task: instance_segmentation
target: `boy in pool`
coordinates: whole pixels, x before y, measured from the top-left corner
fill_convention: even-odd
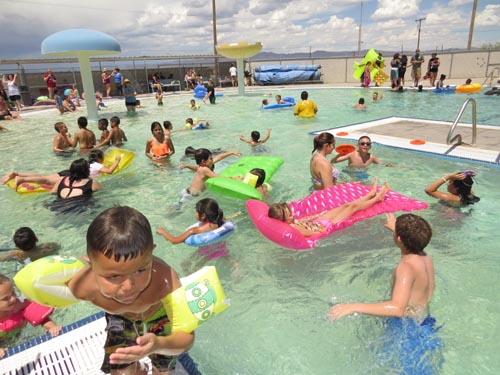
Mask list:
[[[239,136],[240,140],[249,144],[253,147],[264,144],[270,137],[272,129],[273,128],[268,128],[266,136],[261,140],[260,137],[260,132],[256,131],[252,131],[251,134],[251,139],[246,138],[242,135]]]
[[[90,225],[87,232],[87,256],[83,258],[89,263],[69,281],[68,286],[75,297],[81,300],[88,301],[104,311],[107,323],[107,338],[104,346],[105,354],[101,370],[106,373],[117,374],[147,374],[147,369],[142,369],[139,359],[149,355],[154,367],[153,373],[170,374],[175,367],[175,356],[184,352],[194,344],[194,334],[179,331],[172,332],[173,325],[166,313],[161,300],[181,286],[179,278],[175,270],[162,260],[153,256],[154,244],[150,223],[144,215],[130,207],[118,206],[106,210],[96,217]]]
[[[187,168],[196,172],[189,188],[183,190],[182,193],[183,198],[188,195],[191,196],[197,196],[201,193],[206,190],[205,182],[208,178],[215,177],[219,177],[219,175],[213,171],[215,163],[216,163],[231,155],[239,156],[241,153],[233,151],[222,153],[213,158],[210,150],[203,148],[196,150],[194,154],[195,160],[198,166],[196,167],[183,164],[179,165],[181,170]]]
[[[375,155],[373,155],[369,152],[371,148],[371,139],[367,136],[363,136],[358,139],[358,149],[347,154],[343,155],[338,154],[331,159],[331,163],[338,163],[343,161],[348,160],[349,167],[365,167],[371,164],[383,164]]]
[[[58,134],[54,137],[53,142],[53,152],[57,153],[64,152],[68,150],[68,148],[72,147],[71,137],[68,131],[67,125],[63,122],[57,122],[54,126],[54,128]]]
[[[29,305],[33,303],[27,300],[22,301],[17,297],[13,288],[13,285],[9,278],[4,275],[0,274],[0,327],[3,322],[12,321],[16,321],[16,328],[22,328],[26,325],[27,321],[22,312],[27,309]],[[40,323],[53,337],[58,335],[62,328],[62,326],[56,325],[48,316],[44,321]],[[3,340],[9,338],[8,332],[0,331],[0,345],[5,345]],[[43,310],[42,314],[50,316],[52,309],[39,306]],[[0,359],[4,356],[7,348],[3,347],[0,347]]]
[[[98,128],[101,132],[100,138],[99,140],[99,144],[102,144],[104,140],[106,140],[108,137],[110,133],[110,132],[107,127],[108,127],[108,120],[105,118],[103,118],[98,120]],[[109,141],[105,144],[103,145],[108,146],[110,145],[110,141]]]
[[[111,130],[105,139],[100,141],[100,143],[95,147],[97,148],[111,144],[112,145],[119,147],[123,145],[123,142],[128,140],[123,130],[119,127],[120,123],[120,120],[118,116],[114,116],[110,118]],[[101,136],[102,139],[102,133]]]
[[[355,106],[354,104],[354,109],[363,110],[367,109],[366,108],[365,102],[364,98],[359,98],[358,102]]]
[[[14,234],[13,239],[16,249],[11,250],[3,254],[0,254],[0,261],[17,260],[22,263],[33,261],[51,254],[60,249],[60,245],[54,242],[44,243],[37,246],[38,239],[33,230],[28,227],[20,227]]]
[[[336,320],[355,313],[389,317],[406,317],[413,318],[418,324],[422,324],[429,315],[429,306],[435,287],[433,259],[424,251],[432,236],[432,229],[426,220],[414,214],[404,214],[395,219],[394,214],[386,214],[387,220],[385,227],[392,231],[394,240],[401,253],[401,259],[394,271],[392,278],[392,295],[390,300],[376,303],[357,303],[337,304],[329,309],[328,316],[329,320]]]
[[[72,143],[71,141],[71,146],[75,148],[78,143],[81,151],[86,152],[90,150],[95,147],[96,143],[96,139],[95,135],[91,130],[87,129],[88,122],[86,117],[82,116],[77,119],[79,130],[75,134]]]

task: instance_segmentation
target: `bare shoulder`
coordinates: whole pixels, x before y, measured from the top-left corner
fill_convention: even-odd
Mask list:
[[[67,285],[70,290],[75,297],[81,300],[89,301],[95,298],[95,296],[99,294],[95,280],[92,279],[92,272],[89,264],[82,269],[74,276],[70,280]]]
[[[180,282],[179,277],[177,273],[174,269],[161,259],[157,257],[153,257],[153,270],[152,274],[151,285],[157,288],[162,297],[180,287]]]

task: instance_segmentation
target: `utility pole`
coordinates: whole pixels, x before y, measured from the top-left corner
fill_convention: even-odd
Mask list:
[[[420,39],[421,29],[421,25],[422,21],[426,20],[426,18],[424,17],[416,20],[414,21],[419,23],[418,26],[418,34],[417,45],[416,49],[418,50],[419,49]]]
[[[213,38],[214,58],[214,63],[215,67],[214,71],[215,75],[215,81],[214,83],[216,87],[219,83],[218,81],[219,77],[219,70],[218,63],[217,50],[216,45],[217,47],[217,38],[216,17],[216,7],[215,0],[212,0],[213,23]]]
[[[360,8],[360,19],[358,37],[358,54],[360,54],[361,50],[361,37],[362,25],[363,7],[363,1],[361,1]]]
[[[471,51],[471,47],[473,34],[475,20],[475,16],[477,7],[477,0],[474,0],[472,13],[471,18],[469,33],[467,48],[467,50]]]

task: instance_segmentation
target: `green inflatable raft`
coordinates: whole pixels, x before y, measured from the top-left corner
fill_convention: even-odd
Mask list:
[[[206,181],[206,185],[209,190],[227,196],[245,200],[252,199],[263,200],[262,196],[253,186],[238,179],[233,179],[236,177],[244,178],[249,171],[255,168],[263,169],[266,173],[265,182],[267,183],[273,175],[285,161],[279,157],[263,156],[248,156],[240,158],[237,162],[226,168],[219,174],[221,177],[210,178]]]

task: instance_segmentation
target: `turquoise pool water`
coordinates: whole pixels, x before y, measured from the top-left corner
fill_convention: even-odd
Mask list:
[[[330,301],[378,301],[389,296],[389,277],[400,256],[390,234],[383,228],[384,216],[368,219],[322,240],[316,250],[296,252],[278,247],[261,236],[248,218],[243,201],[206,193],[218,201],[227,216],[233,216],[238,228],[228,241],[229,255],[211,261],[199,255],[196,249],[181,244],[174,247],[156,235],[157,254],[184,276],[205,265],[215,265],[231,303],[231,308],[197,330],[195,347],[190,351],[203,374],[388,374],[391,370],[379,363],[374,354],[380,347],[384,329],[380,317],[353,316],[332,324],[324,320]],[[316,120],[295,119],[291,110],[258,111],[265,90],[242,97],[226,95],[214,106],[204,105],[195,113],[188,109],[189,96],[167,96],[162,107],[156,107],[154,99],[142,99],[144,108],[134,115],[127,115],[123,103],[112,103],[100,113],[103,117],[119,116],[129,139],[126,148],[137,152],[132,166],[118,175],[100,179],[105,189],[95,195],[97,206],[94,211],[74,216],[55,215],[43,206],[54,198],[46,194],[19,195],[4,186],[0,194],[0,243],[8,242],[17,227],[27,225],[34,229],[41,241],[61,242],[63,254],[80,255],[84,253],[86,228],[98,212],[115,204],[129,205],[146,214],[154,228],[161,225],[177,234],[194,222],[194,202],[177,211],[173,208],[179,197],[178,192],[191,182],[192,172],[178,170],[186,146],[231,149],[252,155],[250,147],[237,139],[241,133],[247,138],[252,130],[273,129],[265,154],[284,157],[285,163],[272,179],[271,201],[296,200],[306,195],[310,186],[309,163],[312,147],[311,131],[396,115],[452,121],[466,98],[462,95],[438,95],[431,93],[387,93],[385,99],[378,103],[367,101],[368,111],[354,111],[352,107],[365,92],[359,89],[309,89],[310,98],[316,101],[320,109]],[[500,209],[500,173],[497,167],[426,156],[373,145],[372,152],[384,161],[397,164],[396,168],[370,166],[369,177],[388,182],[393,190],[430,203],[427,210],[418,212],[432,224],[434,236],[427,250],[434,258],[437,281],[431,311],[441,328],[440,336],[444,343],[441,374],[497,374],[500,368],[498,316],[500,309],[496,287],[499,281],[500,256],[498,251],[497,216]],[[73,133],[77,130],[76,119],[82,113],[60,116],[54,113],[41,113],[15,122],[2,122],[11,130],[0,133],[2,174],[10,170],[50,173],[67,168],[74,157],[60,157],[52,155],[53,124],[62,118]],[[431,181],[448,172],[473,168],[477,175],[475,190],[482,202],[464,209],[447,208],[426,196],[423,189]],[[158,167],[143,155],[152,121],[172,120],[175,129],[181,128],[186,117],[208,119],[213,127],[208,131],[174,132],[173,139],[177,152],[168,165]],[[500,126],[498,98],[478,96],[478,122]],[[82,303],[57,312],[53,319],[65,324],[96,311],[92,306]],[[272,93],[299,98],[300,90],[272,88]],[[11,262],[0,264],[0,272],[13,276],[16,265]],[[217,166],[217,171],[238,159],[230,156]],[[35,334],[33,330],[26,329],[22,338]],[[341,177],[348,181],[349,176],[342,172]],[[96,124],[89,126],[98,133]]]

